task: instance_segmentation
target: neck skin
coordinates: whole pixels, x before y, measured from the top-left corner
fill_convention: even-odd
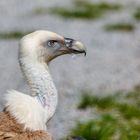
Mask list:
[[[18,123],[23,124],[25,129],[36,130],[46,130],[46,124],[48,120],[52,117],[55,112],[55,111],[57,104],[57,92],[52,79],[49,72],[48,67],[46,64],[38,62],[31,61],[30,59],[26,58],[19,58],[21,69],[24,74],[31,91],[30,95],[27,95],[17,91],[9,91],[9,94],[6,95],[7,105],[6,103],[7,108],[7,112],[8,110],[14,118],[15,117]]]
[[[28,84],[30,88],[31,93],[30,91],[31,96],[35,97],[39,101],[42,106],[46,111],[48,115],[47,119],[50,119],[53,115],[55,111],[57,103],[57,91],[51,76],[49,72],[49,71],[48,67],[46,63],[36,62],[34,62],[30,60],[22,58],[19,62],[20,62],[21,69],[23,73],[24,74]]]

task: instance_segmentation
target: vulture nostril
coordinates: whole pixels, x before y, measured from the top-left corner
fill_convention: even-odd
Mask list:
[[[72,47],[74,39],[68,38],[64,38],[65,40],[65,46],[69,48]]]

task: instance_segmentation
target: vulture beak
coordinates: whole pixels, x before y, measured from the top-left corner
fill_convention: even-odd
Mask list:
[[[65,49],[66,49],[68,53],[74,53],[75,54],[84,53],[85,57],[86,55],[86,49],[84,45],[84,44],[79,41],[72,39],[68,38],[64,38],[64,43]]]

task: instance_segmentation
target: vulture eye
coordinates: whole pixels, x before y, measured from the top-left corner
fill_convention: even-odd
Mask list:
[[[57,41],[53,40],[51,40],[47,42],[47,45],[50,47],[55,47],[55,46],[57,43]]]

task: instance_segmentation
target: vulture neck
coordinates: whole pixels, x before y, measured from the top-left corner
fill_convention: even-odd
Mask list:
[[[54,85],[53,81],[49,72],[48,67],[45,63],[41,63],[32,61],[30,59],[24,58],[19,58],[21,69],[25,76],[28,84],[31,90],[30,96],[16,91],[9,91],[9,93],[6,98],[7,102],[7,109],[11,114],[11,115],[15,117],[19,124],[24,124],[25,129],[38,130],[46,130],[46,124],[48,120],[52,117],[55,112],[55,111],[57,104],[57,91]]]
[[[31,91],[30,94],[30,95],[34,97],[35,96],[51,96],[51,97],[56,95],[57,93],[56,88],[53,81],[49,71],[48,66],[46,63],[37,62],[33,62],[32,60],[25,59],[24,58],[20,59],[20,63],[21,69],[23,73],[24,74]]]
[[[26,59],[21,59],[20,62],[21,70],[23,71],[23,75],[24,74],[31,91],[30,94],[31,96],[36,98],[41,105],[46,111],[48,115],[47,119],[50,119],[54,113],[56,108],[57,102],[57,91],[51,76],[49,72],[48,65],[45,63],[38,62],[34,62],[30,60]]]

